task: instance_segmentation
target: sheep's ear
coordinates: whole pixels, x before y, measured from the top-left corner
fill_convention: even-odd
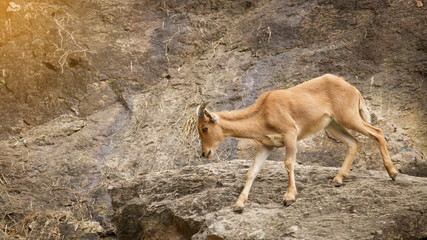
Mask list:
[[[206,117],[208,117],[211,122],[216,122],[218,121],[218,117],[214,114],[210,112],[206,109],[204,109],[204,113]]]

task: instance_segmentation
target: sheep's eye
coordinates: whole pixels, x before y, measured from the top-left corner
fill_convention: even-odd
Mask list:
[[[207,129],[209,128],[205,127],[203,129],[202,127],[202,132],[205,133],[209,130]]]

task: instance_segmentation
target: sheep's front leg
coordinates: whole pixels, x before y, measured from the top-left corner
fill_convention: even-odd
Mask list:
[[[285,168],[288,175],[288,187],[283,199],[283,202],[284,206],[288,206],[292,204],[296,199],[297,191],[295,182],[294,169],[294,165],[296,157],[297,148],[296,147],[296,136],[290,136],[288,135],[286,140],[285,138],[286,149]]]
[[[270,154],[272,152],[271,151],[275,148],[262,145],[258,148],[255,159],[250,168],[247,174],[246,181],[244,188],[240,195],[238,200],[235,204],[233,210],[235,212],[241,213],[243,210],[246,202],[248,198],[248,195],[254,180],[261,169],[265,161]]]

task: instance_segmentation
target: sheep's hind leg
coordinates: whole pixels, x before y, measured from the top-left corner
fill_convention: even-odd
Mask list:
[[[346,145],[346,153],[344,161],[342,166],[338,173],[332,182],[333,182],[334,186],[341,186],[343,179],[348,173],[359,148],[360,144],[358,140],[351,135],[348,131],[336,122],[332,121],[325,129],[333,136],[340,141]]]

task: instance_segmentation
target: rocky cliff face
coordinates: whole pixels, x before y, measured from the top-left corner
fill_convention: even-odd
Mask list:
[[[235,161],[203,165],[198,167],[187,167],[180,170],[158,172],[136,177],[130,181],[125,181],[110,188],[109,193],[112,198],[114,213],[112,220],[117,227],[118,239],[296,239],[420,239],[427,236],[427,232],[425,228],[427,204],[427,187],[425,178],[401,175],[396,183],[389,180],[385,172],[356,170],[351,172],[344,185],[337,188],[330,183],[339,168],[297,166],[296,171],[297,186],[299,193],[296,203],[286,208],[281,203],[287,184],[283,164],[272,161],[268,161],[252,188],[247,205],[242,214],[234,213],[232,207],[243,187],[245,176],[251,161]]]
[[[357,1],[245,0],[231,1],[217,0],[153,1],[110,0],[74,1],[46,0],[6,0],[0,5],[0,54],[0,193],[0,229],[8,234],[32,239],[89,238],[114,238],[114,226],[110,225],[111,201],[107,193],[107,186],[142,174],[234,159],[253,159],[255,146],[252,141],[231,139],[223,142],[215,159],[205,162],[199,158],[199,143],[194,127],[194,112],[198,104],[204,101],[211,101],[210,109],[214,111],[228,110],[249,106],[264,90],[289,87],[325,73],[339,74],[361,91],[372,113],[374,125],[384,130],[392,159],[402,174],[427,177],[427,163],[423,153],[427,152],[426,83],[425,79],[426,65],[425,7],[421,1]],[[339,167],[344,157],[344,147],[322,132],[312,138],[299,143],[297,161],[302,166]],[[363,145],[353,165],[353,171],[383,170],[378,149],[368,138],[358,135]],[[270,160],[282,161],[285,153],[280,148],[271,155]],[[208,231],[194,228],[183,237]],[[304,226],[296,224],[285,227],[298,226],[300,233]],[[194,220],[196,225],[206,220]],[[216,210],[204,209],[206,214]],[[215,205],[220,210],[226,205]],[[409,194],[402,189],[402,195]]]
[[[374,124],[385,131],[393,159],[403,171],[410,172],[409,163],[415,166],[423,165],[421,152],[425,152],[426,110],[424,43],[421,29],[422,9],[407,1],[355,1],[351,2],[323,1],[234,1],[230,3],[226,1],[192,1],[176,3],[166,1],[162,8],[167,10],[161,26],[153,27],[152,41],[157,41],[160,36],[166,47],[165,55],[167,70],[158,80],[158,84],[146,88],[143,92],[127,99],[133,115],[128,124],[133,127],[120,132],[120,138],[131,140],[119,142],[115,152],[106,159],[128,177],[136,172],[145,172],[200,162],[197,150],[199,146],[193,129],[185,129],[183,123],[201,101],[211,101],[210,109],[214,111],[229,110],[249,106],[262,92],[275,88],[286,88],[328,72],[340,75],[356,86],[365,97],[374,116]],[[300,144],[299,162],[328,166],[339,166],[344,150],[328,140],[327,136],[321,134]],[[253,143],[245,141],[229,140],[219,149],[219,159],[253,158]],[[362,148],[355,166],[377,170],[382,169],[377,148],[362,136]],[[270,158],[283,160],[283,151],[278,151]],[[123,154],[129,159],[116,164]],[[178,142],[180,151],[175,151]]]

